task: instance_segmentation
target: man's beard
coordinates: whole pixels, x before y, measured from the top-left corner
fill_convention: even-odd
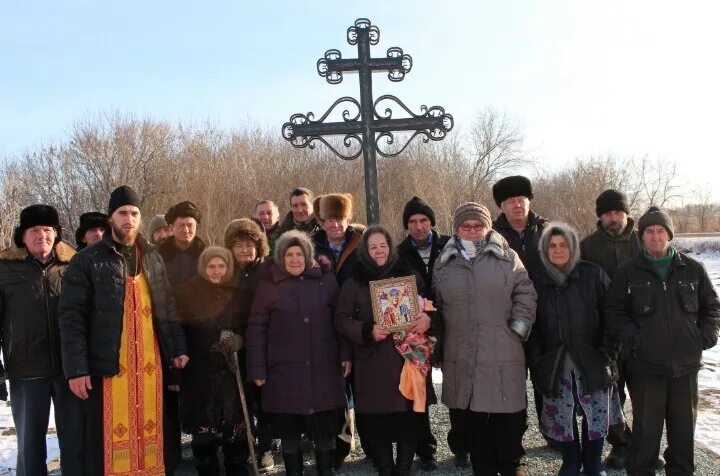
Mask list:
[[[124,244],[130,244],[134,243],[137,236],[137,230],[136,228],[129,231],[124,230],[122,227],[118,227],[113,223],[111,223],[112,231],[114,236],[117,237],[120,242]]]
[[[603,229],[605,230],[607,234],[611,236],[616,237],[620,236],[624,230],[625,227],[622,222],[616,222],[608,225],[603,225]]]

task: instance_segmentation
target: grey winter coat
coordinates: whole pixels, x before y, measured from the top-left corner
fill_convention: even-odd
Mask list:
[[[470,262],[458,251],[454,236],[450,239],[435,264],[433,276],[435,303],[443,318],[443,334],[439,339],[443,347],[443,379],[442,402],[450,408],[467,409],[477,412],[502,413],[514,413],[526,409],[526,363],[522,339],[508,328],[508,320],[515,319],[531,328],[535,318],[537,296],[533,285],[521,260],[499,233],[491,231],[487,246]]]

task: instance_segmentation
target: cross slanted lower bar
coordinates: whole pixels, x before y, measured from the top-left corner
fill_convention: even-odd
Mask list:
[[[364,159],[364,170],[367,220],[368,224],[379,223],[380,215],[378,194],[376,154],[387,157],[400,155],[412,140],[419,136],[425,142],[442,140],[454,125],[453,117],[440,106],[427,107],[421,105],[420,114],[415,114],[395,96],[383,95],[374,100],[372,92],[372,72],[387,72],[389,81],[401,82],[412,67],[412,58],[397,47],[388,48],[386,58],[371,58],[370,46],[379,44],[380,30],[367,19],[360,18],[347,31],[347,40],[350,45],[358,45],[358,58],[344,59],[338,49],[329,49],[317,63],[317,72],[331,84],[338,84],[343,80],[343,72],[355,72],[359,73],[360,93],[360,102],[351,97],[341,97],[317,120],[312,112],[305,114],[294,114],[282,127],[282,136],[297,148],[314,148],[316,140],[324,143],[331,151],[344,160],[354,160],[362,154]],[[378,145],[382,138],[387,146],[395,143],[393,132],[413,132],[402,147],[384,151]],[[334,110],[342,103],[351,103],[358,111],[353,115],[347,108],[342,111],[342,122],[325,122]],[[384,101],[395,103],[408,117],[394,118],[392,108],[388,106],[382,112],[378,112],[378,104]],[[329,136],[344,136],[342,143],[343,152],[324,139]]]

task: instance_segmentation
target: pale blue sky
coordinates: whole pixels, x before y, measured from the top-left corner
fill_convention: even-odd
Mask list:
[[[696,183],[715,181],[720,157],[716,147],[720,106],[720,2],[604,1],[382,1],[228,2],[210,1],[134,1],[110,2],[67,0],[60,2],[4,1],[0,7],[0,157],[67,137],[73,122],[96,112],[117,110],[169,121],[211,121],[231,128],[247,121],[279,128],[293,112],[321,112],[341,95],[357,95],[357,78],[349,75],[340,86],[331,86],[316,74],[315,63],[328,48],[339,48],[347,58],[357,53],[345,40],[345,30],[357,17],[366,16],[381,29],[381,41],[372,54],[383,57],[388,47],[399,46],[414,57],[414,68],[402,83],[392,84],[381,74],[374,75],[374,94],[395,93],[416,111],[421,104],[442,105],[455,116],[457,127],[467,129],[479,110],[489,105],[516,117],[526,132],[527,141],[546,166],[556,167],[578,156],[610,151],[623,155],[647,153],[682,163],[684,180]]]

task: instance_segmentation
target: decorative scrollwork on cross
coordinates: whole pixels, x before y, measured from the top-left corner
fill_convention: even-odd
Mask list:
[[[394,95],[379,96],[374,102],[372,96],[372,72],[387,72],[389,81],[400,82],[413,68],[413,58],[398,47],[392,47],[387,50],[386,57],[373,58],[370,53],[370,46],[379,44],[380,29],[365,18],[359,18],[347,31],[347,40],[350,45],[358,45],[358,58],[344,58],[338,49],[327,50],[324,56],[317,61],[317,73],[331,84],[342,83],[344,72],[358,72],[360,87],[360,102],[348,96],[340,98],[316,121],[312,112],[305,114],[294,114],[282,127],[282,135],[293,147],[314,149],[317,143],[322,143],[337,156],[345,160],[351,160],[363,155],[365,164],[365,188],[368,223],[379,223],[379,212],[376,155],[391,157],[399,155],[418,137],[425,143],[442,140],[454,126],[454,118],[439,106],[421,106],[420,113],[415,113]],[[331,122],[326,119],[343,103],[350,103],[357,111],[347,107],[341,112],[342,120]],[[409,134],[409,138],[400,148],[394,147],[397,133],[403,133],[403,138]],[[326,140],[328,136],[342,137],[342,140]],[[380,103],[385,101],[391,103],[382,109]],[[393,106],[398,113],[401,117],[393,117]]]
[[[368,30],[369,41],[370,45],[378,45],[380,38],[380,32],[378,26],[372,25],[370,20],[365,18],[360,18],[355,21],[355,24],[347,29],[347,42],[351,45],[357,45],[358,39],[358,30]]]

